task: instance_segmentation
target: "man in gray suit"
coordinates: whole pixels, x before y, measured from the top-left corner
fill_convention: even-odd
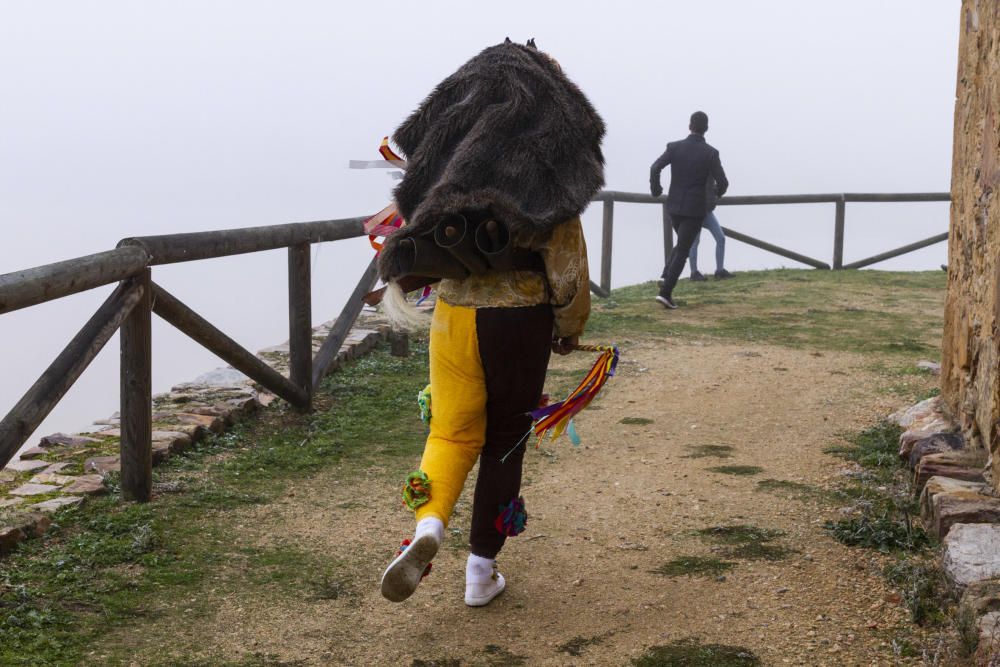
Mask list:
[[[705,142],[704,135],[708,128],[708,116],[703,112],[697,111],[691,115],[689,128],[691,133],[686,139],[668,143],[665,152],[652,164],[650,174],[650,191],[653,196],[661,196],[660,174],[665,166],[670,165],[671,169],[670,187],[667,195],[667,209],[677,236],[676,243],[662,274],[663,282],[656,300],[666,308],[673,309],[677,307],[672,298],[672,292],[677,282],[693,242],[699,234],[708,210],[706,186],[709,178],[715,179],[717,196],[721,197],[728,189],[729,183],[722,167],[718,151]]]

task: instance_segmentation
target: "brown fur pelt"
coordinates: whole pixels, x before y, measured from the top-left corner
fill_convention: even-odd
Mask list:
[[[526,245],[533,238],[550,233],[554,226],[581,213],[604,183],[601,144],[605,131],[604,123],[582,91],[562,73],[560,66],[535,47],[507,42],[487,48],[439,84],[412,115],[395,132],[392,138],[405,154],[409,167],[393,195],[407,226],[389,238],[380,257],[379,268],[383,279],[393,279],[394,250],[400,239],[427,233],[446,216],[457,214],[480,219],[487,217],[507,223],[517,245]]]

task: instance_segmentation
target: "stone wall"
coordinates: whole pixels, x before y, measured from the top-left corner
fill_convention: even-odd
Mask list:
[[[942,394],[970,443],[990,449],[992,482],[1000,489],[1000,345],[1000,4],[994,0],[962,0],[954,137],[948,279],[942,366]]]

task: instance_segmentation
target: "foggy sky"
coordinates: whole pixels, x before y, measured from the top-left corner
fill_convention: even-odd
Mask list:
[[[960,2],[940,0],[597,2],[149,2],[28,2],[0,1],[0,273],[107,249],[124,236],[214,229],[363,215],[387,204],[393,183],[383,172],[346,170],[349,159],[376,159],[378,145],[443,77],[481,49],[504,39],[535,39],[585,91],[609,126],[605,145],[608,189],[645,192],[650,164],[667,141],[684,137],[690,112],[702,108],[711,118],[707,140],[719,149],[735,195],[828,192],[948,191],[949,186]],[[157,268],[153,277],[252,350],[287,338],[284,252]],[[0,318],[0,412],[6,412],[111,290],[107,288]],[[848,205],[847,261],[946,230],[947,204],[886,207]],[[829,260],[833,206],[719,210],[724,223]],[[616,212],[615,285],[649,280],[660,270],[659,211],[652,207],[624,206]],[[314,287],[316,322],[333,316],[371,255],[361,240],[315,248]],[[76,428],[117,408],[117,343],[113,341],[49,421],[59,428]],[[154,389],[161,390],[220,364],[162,323],[155,324]],[[730,268],[752,268],[793,263],[730,243]],[[884,267],[933,268],[945,260],[943,244]],[[593,267],[598,257],[596,208],[585,215]],[[711,269],[712,240],[702,243],[702,270]]]

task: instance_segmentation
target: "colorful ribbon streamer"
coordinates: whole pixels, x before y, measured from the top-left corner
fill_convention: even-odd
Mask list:
[[[600,352],[600,356],[578,387],[564,400],[538,409],[530,413],[534,421],[533,431],[538,439],[536,446],[549,434],[553,440],[557,438],[570,426],[572,418],[586,407],[595,398],[609,378],[613,376],[620,356],[618,346],[605,346],[575,345],[574,350]],[[575,445],[579,440],[579,435],[573,438]],[[576,428],[572,428],[573,436]]]
[[[384,245],[378,238],[386,238],[396,232],[406,224],[393,203],[389,205],[366,220],[363,224],[364,231],[368,234],[370,243],[376,254],[380,253]],[[365,168],[369,166],[381,166],[387,163],[405,170],[407,162],[394,152],[389,145],[389,139],[386,135],[380,144],[379,152],[385,160],[373,163],[358,161],[352,161],[351,168]]]

